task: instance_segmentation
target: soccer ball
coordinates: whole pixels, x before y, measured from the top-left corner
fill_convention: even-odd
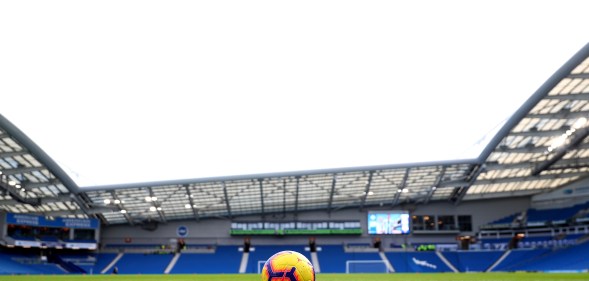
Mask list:
[[[295,251],[282,251],[275,254],[268,259],[263,267],[261,281],[315,281],[315,271],[310,261],[303,255]]]

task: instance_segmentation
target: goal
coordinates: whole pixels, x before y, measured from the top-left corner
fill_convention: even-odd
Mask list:
[[[263,267],[266,262],[266,260],[259,260],[257,263],[257,270],[258,268],[257,273],[260,274],[261,274]]]
[[[389,271],[386,263],[382,260],[347,260],[346,263],[346,273],[388,273]]]

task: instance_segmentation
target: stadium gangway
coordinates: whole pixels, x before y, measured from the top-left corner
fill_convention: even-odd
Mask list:
[[[102,271],[99,273],[103,274],[107,273],[119,260],[123,257],[124,253],[119,253]]]
[[[435,253],[444,264],[454,272],[459,272],[456,267],[445,258],[439,251],[435,251]]]
[[[169,274],[172,270],[180,257],[181,253],[177,252],[179,253],[176,253],[166,268],[164,272],[164,274]]]
[[[508,250],[504,252],[502,256],[489,267],[485,272],[490,272],[502,262],[511,252],[511,251],[509,248]]]
[[[312,263],[315,271],[317,273],[321,272],[320,268],[319,259],[317,253],[318,252],[310,252],[311,260]]]
[[[388,272],[393,273],[395,272],[395,270],[393,266],[390,262],[388,258],[386,256],[384,252],[380,251],[379,250],[379,254],[381,258],[384,262],[387,268]]]
[[[245,273],[246,272],[249,259],[249,252],[247,252],[243,251],[242,258],[240,264],[239,271],[237,272],[241,273]]]

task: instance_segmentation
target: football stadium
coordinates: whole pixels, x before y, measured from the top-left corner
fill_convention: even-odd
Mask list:
[[[35,101],[19,104],[18,109],[30,116],[45,129],[45,133],[36,132],[19,114],[0,112],[0,280],[119,280],[228,281],[247,280],[282,281],[486,280],[589,280],[589,46],[578,46],[534,88],[508,117],[485,136],[472,157],[456,157],[441,161],[436,155],[422,161],[418,151],[409,151],[409,161],[389,160],[390,164],[358,162],[317,166],[324,154],[303,155],[309,162],[300,166],[271,167],[280,163],[260,157],[264,163],[256,164],[257,151],[244,162],[249,170],[200,174],[209,166],[231,162],[228,154],[217,154],[217,160],[193,157],[187,162],[155,160],[158,155],[174,154],[186,158],[174,135],[187,127],[148,131],[150,135],[163,135],[165,141],[141,150],[131,164],[123,152],[101,151],[107,161],[85,156],[87,152],[109,143],[121,146],[124,140],[116,134],[141,134],[141,124],[132,120],[135,111],[140,109],[143,97],[138,96],[126,119],[117,116],[127,127],[120,131],[95,123],[82,125],[96,131],[99,144],[84,143],[82,148],[69,146],[71,153],[101,165],[97,172],[102,181],[83,181],[70,159],[60,157],[52,143],[41,139],[47,136],[55,142],[64,143],[68,138],[58,127],[33,110]],[[251,130],[256,137],[280,141],[294,134],[312,137],[313,131],[285,126],[273,129],[253,127],[243,131],[234,131],[231,137],[215,138],[221,131],[206,132],[202,137],[225,143],[225,138],[233,138],[231,144],[253,136],[240,134]],[[346,134],[367,138],[376,134],[356,123],[345,124]],[[432,128],[418,128],[430,135],[425,145],[442,152],[445,147],[435,147],[435,140],[442,137]],[[148,174],[145,180],[107,179],[108,174]],[[164,176],[164,169],[181,170],[185,168],[195,176]],[[44,107],[51,107],[52,94],[37,100]],[[4,89],[2,95],[20,95],[19,88]],[[106,75],[98,79],[108,85],[118,78]],[[143,170],[140,161],[163,173]],[[37,16],[45,13],[40,9],[30,11]],[[84,130],[79,124],[69,131]],[[459,119],[477,119],[465,114]],[[270,151],[280,158],[282,151]],[[348,152],[339,150],[345,159]],[[52,86],[42,82],[40,88]],[[503,81],[489,81],[501,85]]]

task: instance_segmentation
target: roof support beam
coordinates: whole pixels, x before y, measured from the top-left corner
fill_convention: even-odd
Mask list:
[[[297,176],[295,177],[296,181],[295,198],[294,214],[295,220],[298,214],[298,205],[300,182],[300,176]]]
[[[333,199],[335,193],[335,189],[337,181],[337,175],[335,174],[333,174],[332,178],[332,182],[331,187],[330,194],[328,202],[327,211],[330,212],[331,212],[332,207]]]
[[[286,178],[283,178],[283,217],[286,217],[286,193],[287,195],[286,188],[287,184],[286,183]]]
[[[550,95],[545,97],[544,99],[563,100],[589,100],[589,94],[585,93],[578,93],[580,94],[576,94],[556,95]]]
[[[224,195],[224,200],[226,204],[227,212],[229,218],[232,218],[232,214],[231,207],[229,202],[229,198],[227,190],[226,184],[223,180],[222,184]]]
[[[39,198],[32,197],[28,197],[26,192],[23,192],[22,189],[16,188],[16,185],[10,185],[8,179],[5,175],[1,175],[0,178],[0,188],[6,191],[13,198],[17,201],[24,204],[28,204],[32,206],[37,206],[41,205],[41,199]]]
[[[126,210],[124,213],[122,213],[125,218],[129,223],[129,224],[133,226],[134,225],[134,221],[133,220],[129,214],[123,204],[124,204],[122,200],[120,200],[120,199],[114,190],[111,190],[110,193],[114,200],[118,200],[119,202],[119,203],[115,205],[118,205],[119,209],[124,210]]]
[[[261,214],[263,218],[265,213],[264,198],[263,183],[263,179],[261,178],[258,179],[260,194],[260,198],[261,210]]]
[[[190,188],[188,184],[186,184],[182,186],[184,186],[186,194],[189,200],[190,206],[190,207],[192,210],[194,217],[196,221],[199,221],[199,216],[198,211],[196,208]]]
[[[46,168],[42,167],[23,167],[21,168],[17,168],[0,170],[4,175],[13,175],[18,174],[29,173],[37,171],[40,171]]]
[[[511,132],[510,132],[508,136],[512,136],[531,137],[556,137],[561,135],[567,131],[563,129],[557,129],[555,130],[547,130],[531,131]]]
[[[58,216],[79,215],[97,215],[108,212],[112,212],[113,210],[109,208],[103,207],[99,207],[101,208],[96,208],[88,209],[87,211],[77,210],[58,210],[52,211],[32,212],[28,214],[31,214],[46,216]]]
[[[574,119],[582,117],[585,117],[589,115],[589,111],[578,111],[572,112],[564,110],[561,111],[556,113],[531,113],[524,117],[526,118],[530,118],[549,119]]]
[[[471,172],[468,176],[467,179],[467,184],[457,188],[453,194],[451,196],[450,201],[451,201],[456,205],[460,204],[460,203],[468,191],[468,190],[473,184],[476,180],[482,171],[484,170],[482,165],[473,165]]]
[[[155,201],[153,200],[151,201],[156,210],[157,213],[160,218],[161,222],[165,223],[167,221],[165,217],[164,213],[161,208],[161,203],[158,202],[161,202],[162,198],[158,198],[159,199]],[[156,197],[151,186],[147,188],[148,190],[151,198],[152,198]]]
[[[557,148],[555,153],[550,159],[535,166],[531,173],[531,175],[535,176],[539,174],[544,171],[564,157],[569,151],[569,150],[573,149],[581,143],[589,134],[589,129],[587,127],[577,131],[572,137],[569,143],[561,147]]]
[[[32,189],[35,188],[48,187],[48,186],[60,184],[59,180],[55,179],[50,179],[49,181],[45,182],[21,182],[21,184],[24,188],[28,188]]]
[[[433,185],[428,192],[424,201],[424,204],[426,204],[430,201],[433,196],[433,195],[440,184],[445,174],[446,168],[446,166],[442,166],[440,173],[436,179],[436,180]]]
[[[578,73],[572,74],[572,73],[568,75],[567,78],[572,79],[589,79],[589,73]]]
[[[369,173],[368,180],[367,180],[365,188],[363,197],[362,198],[360,206],[360,210],[363,210],[366,200],[369,195],[370,190],[374,171],[370,170]]]
[[[548,147],[546,146],[536,146],[532,147],[526,147],[510,148],[506,148],[502,149],[500,148],[494,151],[495,152],[499,152],[504,153],[502,152],[513,153],[542,153],[546,151]],[[583,143],[576,147],[576,149],[589,149],[589,143]],[[562,134],[560,134],[554,136],[559,136],[563,134],[561,133]]]
[[[71,199],[70,195],[60,195],[56,197],[46,197],[38,198],[40,201],[40,205],[50,203],[62,202],[66,201],[70,201]],[[3,199],[5,200],[0,200],[0,205],[14,205],[21,204],[23,203],[13,199]]]
[[[519,169],[533,169],[535,166],[535,164],[539,164],[539,162],[522,162],[518,163],[509,164],[487,163],[486,171],[492,170],[496,170]],[[574,158],[572,159],[563,159],[559,161],[557,165],[553,165],[548,169],[554,169],[557,167],[563,169],[567,168],[588,167],[589,165],[589,158]]]
[[[393,207],[397,205],[399,202],[400,197],[403,192],[404,188],[405,190],[406,185],[410,172],[410,168],[407,168],[403,177],[402,181],[398,187],[398,189],[394,196],[394,198],[392,204]]]
[[[478,180],[477,179],[476,184],[477,185],[496,184],[516,182],[525,182],[532,181],[545,180],[564,179],[573,177],[586,176],[588,172],[572,172],[568,173],[546,174],[535,176],[510,177],[504,178]]]
[[[28,151],[24,150],[19,150],[19,151],[1,152],[0,153],[0,158],[12,157],[26,155],[24,154],[28,154]]]

